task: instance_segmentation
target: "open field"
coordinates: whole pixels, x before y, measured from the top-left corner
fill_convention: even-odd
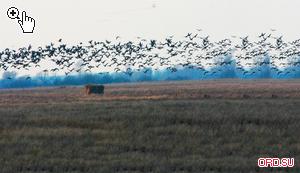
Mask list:
[[[0,173],[14,173],[18,172],[31,173],[35,172],[50,173],[81,173],[148,172],[162,173],[181,172],[300,172],[300,81],[294,80],[277,81],[273,80],[256,80],[250,81],[228,80],[219,81],[188,81],[106,85],[105,94],[101,96],[93,95],[89,96],[85,95],[82,87],[69,87],[43,88],[20,90],[0,90]],[[257,161],[258,157],[295,157],[295,168],[257,168]]]

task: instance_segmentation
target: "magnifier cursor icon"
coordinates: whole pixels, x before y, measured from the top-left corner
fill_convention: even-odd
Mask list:
[[[35,20],[31,17],[27,16],[27,15],[25,11],[23,11],[20,19],[19,14],[19,10],[17,8],[13,7],[12,7],[8,9],[7,14],[10,19],[17,19],[19,24],[22,29],[23,33],[33,33],[35,26]]]

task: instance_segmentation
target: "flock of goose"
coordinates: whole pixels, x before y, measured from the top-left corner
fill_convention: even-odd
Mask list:
[[[13,69],[20,70],[28,70],[39,67],[42,61],[47,60],[50,64],[42,71],[51,73],[62,72],[66,75],[83,72],[97,72],[101,74],[107,73],[105,69],[116,72],[122,72],[128,75],[132,75],[136,71],[142,71],[146,74],[149,69],[157,70],[162,69],[167,69],[174,73],[181,68],[193,68],[203,70],[203,75],[208,75],[220,72],[229,65],[233,65],[245,75],[252,75],[259,72],[261,66],[268,66],[278,74],[284,75],[299,70],[300,61],[299,57],[300,53],[300,39],[290,42],[285,42],[282,37],[273,37],[272,34],[263,33],[259,35],[255,41],[250,41],[248,37],[237,38],[235,35],[230,39],[225,39],[215,42],[211,41],[208,36],[202,36],[198,33],[189,33],[180,40],[178,40],[173,36],[168,37],[163,40],[150,40],[137,37],[136,41],[122,41],[121,37],[117,37],[113,40],[95,41],[91,40],[86,44],[80,43],[77,45],[66,45],[60,38],[56,44],[52,43],[43,47],[33,48],[31,45],[15,50],[10,49],[0,50],[0,69],[5,71]],[[241,40],[236,44],[233,44],[233,38]],[[286,67],[293,67],[289,70],[282,70]]]

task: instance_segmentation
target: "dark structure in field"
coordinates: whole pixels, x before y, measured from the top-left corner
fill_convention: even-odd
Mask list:
[[[86,85],[85,88],[85,92],[87,95],[94,94],[103,94],[104,92],[104,85]]]

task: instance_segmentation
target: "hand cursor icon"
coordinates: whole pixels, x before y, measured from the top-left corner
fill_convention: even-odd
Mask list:
[[[28,16],[27,16],[25,11],[22,12],[22,16],[21,20],[18,20],[18,22],[21,27],[23,31],[23,33],[33,33],[35,25],[35,20],[32,18]]]

